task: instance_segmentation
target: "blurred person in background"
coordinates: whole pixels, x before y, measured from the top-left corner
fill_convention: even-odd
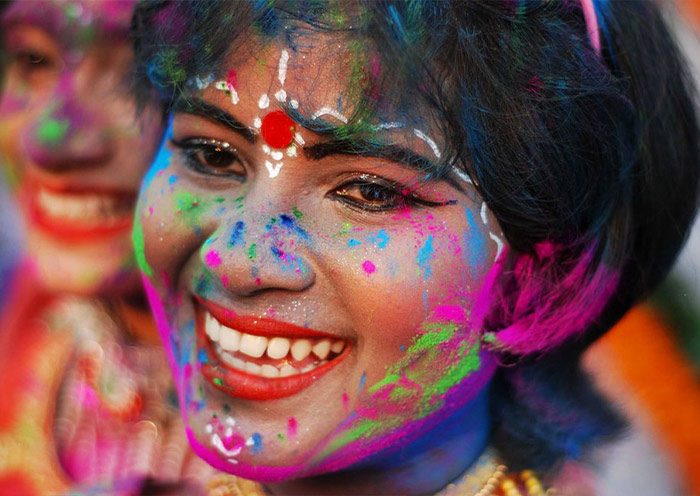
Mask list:
[[[163,130],[162,112],[148,105],[139,112],[127,90],[133,50],[128,34],[135,0],[123,1],[23,1],[3,3],[0,21],[5,60],[0,101],[0,158],[26,233],[26,247],[3,296],[0,342],[0,494],[55,494],[77,489],[104,490],[112,494],[170,484],[174,490],[211,476],[214,471],[189,453],[169,374],[143,297],[132,254],[130,236],[134,206],[140,180],[156,150]]]

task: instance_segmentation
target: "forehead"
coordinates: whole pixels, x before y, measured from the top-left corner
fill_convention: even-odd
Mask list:
[[[56,38],[70,44],[91,42],[98,36],[127,39],[133,10],[136,0],[79,0],[71,1],[49,0],[22,0],[12,2],[3,14],[1,20],[4,28],[19,25],[28,25],[41,28]]]
[[[318,127],[335,131],[349,123],[348,128],[339,131],[349,137],[353,135],[408,147],[432,161],[439,159],[438,129],[428,110],[414,99],[411,108],[391,104],[401,99],[381,92],[399,91],[391,87],[379,89],[382,72],[392,70],[381,66],[368,45],[347,42],[340,34],[315,32],[302,38],[298,35],[294,44],[281,41],[265,42],[253,37],[232,52],[217,73],[199,74],[196,85],[207,87],[199,94],[232,113],[245,124],[261,118],[268,111],[285,108],[306,121],[311,129]],[[369,108],[371,112],[363,113]]]

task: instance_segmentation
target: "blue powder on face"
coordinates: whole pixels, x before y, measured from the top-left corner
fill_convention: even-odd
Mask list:
[[[348,242],[348,246],[350,247],[354,247],[360,245],[361,243],[361,241],[354,239],[350,239]]]
[[[280,224],[284,227],[294,232],[302,238],[304,239],[308,239],[308,234],[300,227],[298,225],[295,218],[285,214],[279,215]]]
[[[377,235],[372,237],[368,238],[368,241],[375,243],[377,247],[381,249],[386,248],[388,242],[390,238],[384,229],[378,231]]]
[[[422,270],[425,278],[428,278],[431,274],[432,270],[430,266],[431,261],[434,257],[433,240],[432,235],[429,235],[427,240],[424,245],[420,250],[417,257],[417,261],[419,268],[419,272]]]
[[[361,390],[365,387],[366,379],[366,372],[363,372],[358,387],[358,392],[363,391]]]
[[[243,221],[239,221],[235,224],[228,242],[228,247],[231,248],[244,243],[243,237],[245,233],[245,224]]]
[[[484,237],[480,235],[479,227],[475,222],[473,215],[469,209],[465,209],[465,211],[469,225],[469,231],[465,236],[465,241],[468,258],[468,265],[472,271],[476,271],[485,264],[485,254]]]
[[[253,454],[256,454],[262,451],[262,437],[258,432],[254,432],[251,438],[252,443],[252,447],[251,450]]]
[[[206,350],[204,349],[200,349],[198,354],[198,358],[199,362],[204,364],[209,362]]]
[[[168,184],[170,184],[171,185],[176,183],[179,179],[180,178],[176,175],[170,175],[168,179]]]
[[[166,137],[171,135],[172,131],[172,123],[173,119],[171,115],[165,133],[157,154],[150,169],[145,176],[141,187],[147,187],[158,174],[160,172],[166,169],[169,165],[171,160],[172,152],[166,147],[167,141]]]

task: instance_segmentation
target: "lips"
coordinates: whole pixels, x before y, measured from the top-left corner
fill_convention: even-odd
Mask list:
[[[232,312],[207,301],[195,299],[198,344],[200,351],[200,364],[203,375],[213,386],[234,397],[260,401],[284,398],[296,394],[310,386],[339,364],[349,353],[351,346],[348,341],[333,335],[269,319],[236,315]]]
[[[77,241],[86,241],[130,230],[135,202],[135,194],[122,191],[101,189],[75,188],[54,189],[41,185],[35,185],[28,189],[30,212],[33,222],[43,230],[55,237]]]

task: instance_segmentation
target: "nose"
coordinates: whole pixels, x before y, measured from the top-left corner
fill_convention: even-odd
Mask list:
[[[233,220],[224,224],[205,242],[200,251],[201,260],[228,291],[239,296],[251,296],[261,292],[272,290],[282,290],[300,292],[312,286],[315,280],[315,270],[306,255],[311,243],[309,235],[298,223],[293,215],[281,214],[274,217],[267,217],[263,220]]]
[[[86,167],[92,167],[109,160],[113,152],[113,141],[95,103],[90,101],[81,101],[79,96],[69,91],[60,92],[56,91],[51,105],[36,117],[34,121],[27,126],[21,138],[23,146],[29,159],[38,167],[54,172]]]

